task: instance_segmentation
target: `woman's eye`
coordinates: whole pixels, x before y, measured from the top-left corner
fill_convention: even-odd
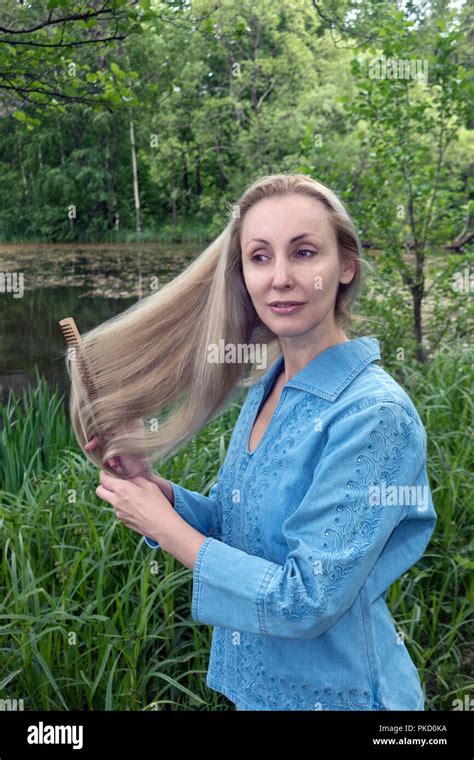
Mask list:
[[[300,249],[297,253],[297,254],[304,253],[308,253],[312,256],[316,255],[316,252],[309,249]],[[265,254],[256,254],[251,257],[251,261],[256,261],[258,264],[258,260],[260,260],[262,256],[263,257],[265,258]],[[305,258],[309,258],[306,256],[302,257]]]
[[[309,249],[301,249],[296,253],[307,253],[311,254],[311,256],[315,255],[315,252]],[[304,258],[306,258],[305,256]]]

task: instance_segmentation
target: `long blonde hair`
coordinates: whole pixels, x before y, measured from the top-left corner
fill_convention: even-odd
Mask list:
[[[222,412],[239,390],[256,382],[263,371],[254,365],[242,362],[212,362],[208,360],[209,345],[264,345],[269,366],[279,356],[280,348],[278,338],[259,318],[246,288],[242,272],[240,237],[243,220],[248,210],[262,199],[295,193],[311,197],[325,204],[336,235],[340,261],[355,261],[355,275],[350,283],[339,285],[335,305],[335,320],[350,333],[353,319],[351,308],[360,287],[363,261],[362,248],[355,225],[337,195],[315,179],[301,174],[276,174],[262,177],[247,188],[235,206],[229,206],[230,218],[224,230],[182,273],[160,289],[82,336],[83,355],[92,371],[98,397],[90,401],[85,391],[76,362],[69,352],[65,355],[67,370],[71,381],[70,414],[76,436],[81,449],[97,432],[107,441],[103,449],[85,453],[97,465],[111,474],[117,474],[104,463],[110,457],[136,453],[146,455],[150,464],[173,453]],[[110,436],[125,424],[139,419],[146,420],[145,430]]]

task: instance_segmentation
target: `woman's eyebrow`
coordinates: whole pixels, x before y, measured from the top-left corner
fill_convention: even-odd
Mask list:
[[[318,240],[319,240],[318,236],[316,234],[306,232],[308,233],[303,233],[291,238],[289,242],[292,243],[303,238],[312,237]],[[269,244],[269,242],[264,239],[254,238],[248,242],[244,247],[246,247],[252,242],[260,242],[265,244]]]

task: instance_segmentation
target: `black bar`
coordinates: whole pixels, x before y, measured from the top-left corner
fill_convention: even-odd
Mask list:
[[[246,757],[258,753],[268,759],[273,752],[286,755],[316,758],[338,755],[345,750],[353,757],[355,751],[373,756],[442,757],[471,760],[474,756],[472,744],[473,726],[472,709],[456,711],[423,712],[325,711],[172,711],[118,712],[0,711],[0,760],[17,760],[24,757],[95,757],[106,752],[105,759],[157,757],[174,749],[182,755],[184,749],[207,754],[235,754],[241,742]]]

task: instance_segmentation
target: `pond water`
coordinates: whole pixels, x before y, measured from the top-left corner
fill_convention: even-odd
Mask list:
[[[1,401],[5,404],[10,388],[17,393],[30,384],[35,385],[35,365],[51,386],[57,383],[61,391],[65,391],[69,384],[64,359],[65,343],[58,321],[66,317],[73,317],[81,333],[123,311],[138,300],[157,290],[182,271],[207,245],[203,243],[187,244],[60,244],[30,244],[0,245],[0,371]]]
[[[185,269],[209,244],[203,242],[182,244],[145,243],[135,244],[22,244],[0,245],[0,401],[5,404],[10,388],[18,394],[25,387],[35,384],[35,365],[51,386],[56,384],[63,393],[69,386],[64,357],[66,347],[58,322],[65,317],[73,317],[81,333],[124,311],[135,302],[161,287]],[[446,251],[430,251],[426,275],[427,296],[423,306],[425,330],[430,321],[436,291],[431,288],[433,276],[447,260]],[[447,326],[455,332],[458,313],[447,313]],[[410,308],[410,294],[405,290],[403,294]],[[376,300],[384,298],[383,293],[370,296]],[[411,253],[406,260],[413,266]]]

